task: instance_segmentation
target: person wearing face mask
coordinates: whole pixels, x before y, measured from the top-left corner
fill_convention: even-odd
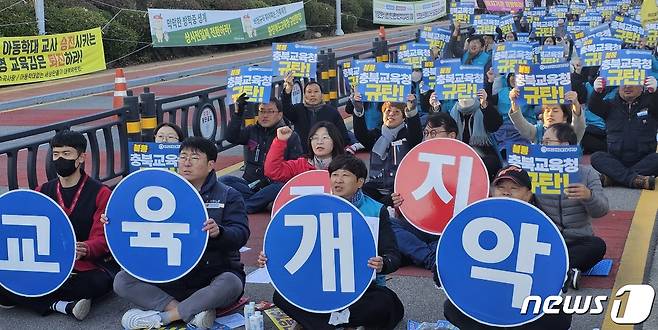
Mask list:
[[[337,128],[330,122],[322,121],[315,124],[309,131],[310,136],[307,140],[306,147],[309,153],[293,160],[285,160],[284,156],[287,146],[287,142],[293,134],[292,130],[286,126],[277,129],[277,137],[274,139],[266,156],[264,167],[264,174],[272,180],[285,183],[295,176],[304,172],[317,169],[320,170],[326,170],[331,160],[337,156],[345,153],[343,140]]]
[[[582,183],[571,183],[565,189],[564,194],[558,195],[551,195],[541,194],[536,195],[537,206],[550,217],[559,229],[565,240],[568,250],[570,270],[569,275],[569,285],[575,289],[579,289],[580,272],[588,270],[604,258],[606,245],[602,239],[594,235],[591,224],[592,218],[600,218],[607,214],[609,209],[608,200],[604,192],[598,175],[591,167],[580,165],[579,170]],[[547,129],[543,137],[542,145],[553,146],[575,145],[577,141],[576,135],[571,125],[564,123],[557,123]]]
[[[81,133],[68,130],[57,132],[50,142],[53,164],[58,177],[39,186],[36,190],[46,195],[59,204],[66,214],[73,227],[77,241],[74,269],[72,274],[60,288],[50,294],[40,297],[24,297],[16,295],[0,287],[0,306],[9,307],[17,305],[34,311],[42,315],[57,312],[71,316],[79,320],[84,320],[90,310],[92,299],[97,299],[111,292],[113,279],[117,266],[109,261],[110,255],[105,236],[104,228],[99,219],[105,209],[111,193],[109,188],[85,173],[83,166],[86,159],[86,151],[87,141]]]
[[[289,72],[284,79],[284,85],[283,92],[281,96],[284,116],[291,122],[294,127],[295,132],[299,135],[301,141],[306,141],[309,137],[309,131],[317,122],[326,121],[331,122],[338,129],[343,140],[346,144],[350,144],[351,139],[342,117],[338,111],[332,106],[323,102],[323,92],[318,82],[310,81],[304,86],[303,103],[292,105],[291,97],[293,82],[293,76]],[[307,144],[302,142],[303,152],[311,152],[307,148]]]
[[[271,301],[305,329],[321,330],[330,329],[354,329],[358,328],[377,329],[394,329],[404,315],[404,306],[394,291],[386,287],[386,282],[383,276],[394,272],[400,267],[400,256],[394,236],[389,221],[389,214],[386,207],[364,194],[361,190],[367,176],[367,168],[363,161],[352,155],[346,154],[335,157],[329,165],[328,169],[332,193],[348,201],[357,208],[367,217],[379,218],[377,249],[377,255],[368,259],[368,267],[375,270],[377,274],[376,279],[372,281],[363,295],[346,309],[349,311],[347,322],[342,324],[329,324],[331,313],[314,313],[303,310],[295,306],[282,297],[276,290]],[[257,260],[259,268],[265,267],[267,263],[267,257],[262,250]]]
[[[243,196],[247,213],[256,213],[264,210],[276,197],[283,186],[283,183],[269,180],[264,173],[264,162],[272,141],[276,138],[276,129],[286,126],[284,121],[281,103],[274,96],[268,102],[264,102],[258,105],[258,115],[256,124],[242,127],[244,120],[243,115],[247,100],[246,94],[242,94],[236,101],[227,132],[226,138],[228,142],[239,145],[244,145],[245,155],[244,159],[245,167],[242,177],[227,175],[220,177],[219,181],[239,191]],[[294,132],[288,140],[284,157],[286,160],[297,159],[302,153],[302,146],[298,135]]]
[[[362,187],[365,193],[379,202],[392,207],[390,196],[392,192],[398,165],[407,153],[414,147],[422,141],[422,130],[416,104],[416,97],[412,94],[408,96],[407,103],[386,102],[381,106],[384,120],[383,125],[379,128],[368,130],[363,117],[364,109],[360,101],[362,95],[355,94],[354,129],[357,140],[363,144],[366,150],[371,150],[370,159],[369,181]]]
[[[159,143],[179,143],[184,136],[182,131],[180,127],[176,124],[163,122],[157,126],[154,130],[154,142]]]
[[[455,120],[459,129],[458,139],[474,148],[476,152],[480,155],[488,171],[490,178],[501,168],[502,164],[501,158],[498,152],[493,146],[490,135],[498,130],[503,122],[502,116],[498,112],[487,100],[487,92],[483,89],[477,92],[478,98],[459,99],[450,112],[451,117]]]
[[[625,85],[620,87],[614,99],[610,100],[604,100],[606,81],[605,77],[598,77],[594,83],[594,93],[588,103],[590,110],[605,120],[607,131],[607,152],[597,152],[591,155],[591,165],[602,174],[601,179],[604,187],[614,184],[618,184],[637,189],[654,190],[658,173],[658,155],[656,151],[656,136],[658,129],[658,97],[656,91],[657,81],[652,75],[645,79],[644,86]]]

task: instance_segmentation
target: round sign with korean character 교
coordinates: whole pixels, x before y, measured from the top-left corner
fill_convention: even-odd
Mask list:
[[[400,211],[412,225],[422,231],[432,234],[440,234],[450,219],[469,204],[488,197],[489,191],[489,183],[487,169],[479,156],[473,148],[459,140],[443,138],[435,138],[423,142],[409,151],[399,165],[395,179],[395,191],[401,194],[404,201],[400,207]]]
[[[264,237],[264,252],[268,259],[267,269],[276,290],[290,303],[306,311],[317,313],[328,313],[345,309],[362,297],[374,278],[374,269],[368,267],[368,260],[377,255],[376,240],[365,217],[357,208],[347,201],[339,197],[327,194],[315,194],[297,197],[280,208],[269,224]]]
[[[76,239],[74,230],[66,214],[59,205],[49,197],[39,192],[28,190],[20,189],[7,192],[0,196],[0,286],[17,295],[27,297],[40,297],[56,291],[69,277],[73,269],[76,255]]]
[[[176,173],[162,169],[143,169],[127,176],[115,188],[108,202],[106,213],[109,222],[105,227],[107,241],[112,254],[123,269],[134,277],[147,282],[162,283],[173,281],[184,276],[196,266],[204,253],[208,239],[208,232],[202,230],[203,224],[208,218],[204,202],[196,189],[184,178]]]
[[[543,315],[543,308],[536,308],[537,301],[527,302],[526,313],[522,313],[527,298],[531,296],[539,297],[543,303],[549,296],[559,295],[566,279],[569,264],[566,245],[558,228],[546,215],[533,205],[519,200],[507,198],[489,198],[471,204],[456,215],[448,224],[442,234],[437,247],[436,260],[439,278],[448,298],[463,313],[483,324],[500,327],[510,327],[522,325],[534,321]]]

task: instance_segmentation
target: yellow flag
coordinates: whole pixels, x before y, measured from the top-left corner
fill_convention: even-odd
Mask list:
[[[643,2],[640,13],[641,15],[641,20],[643,24],[654,21],[658,20],[658,1],[656,0],[645,0],[647,1],[643,1]]]

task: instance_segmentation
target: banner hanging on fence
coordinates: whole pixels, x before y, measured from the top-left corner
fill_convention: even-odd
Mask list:
[[[524,0],[484,0],[484,3],[488,11],[497,12],[502,12],[519,11],[524,8]]]
[[[399,25],[409,25],[426,23],[433,21],[446,15],[446,0],[429,0],[414,2],[407,2],[384,0],[373,0],[373,22],[376,24]]]
[[[600,76],[606,77],[606,83],[610,86],[635,85],[644,86],[644,81],[652,67],[652,56],[651,51],[639,50],[621,49],[621,50],[605,53],[600,70]]]
[[[508,161],[510,165],[515,165],[524,169],[527,171],[532,181],[532,186],[534,194],[561,194],[570,183],[580,183],[579,166],[579,159],[581,151],[579,146],[565,146],[525,145],[513,144],[506,149],[511,151],[508,157]]]
[[[594,38],[586,38],[583,42],[583,44],[579,51],[581,59],[583,62],[583,67],[589,67],[600,66],[602,62],[604,53],[614,51],[620,50],[622,46],[622,42],[620,39],[608,37],[598,37]]]
[[[277,6],[244,10],[188,10],[166,9],[148,9],[149,21],[152,39],[153,47],[169,47],[242,43],[257,40],[263,40],[307,30],[306,29],[304,6],[302,1],[295,3]]]
[[[402,64],[411,65],[414,69],[418,68],[422,68],[422,64],[427,61],[431,61],[431,53],[430,49],[429,44],[415,43],[408,43],[399,46],[397,55],[398,63]]]
[[[130,164],[129,169],[131,173],[144,168],[160,168],[172,171],[176,171],[178,167],[178,159],[180,144],[174,143],[137,142],[129,142],[129,160]]]
[[[478,66],[462,65],[458,62],[440,63],[437,71],[435,91],[438,99],[443,100],[469,99],[477,97],[477,91],[483,88],[484,77],[483,66]]]
[[[271,93],[272,77],[272,68],[258,67],[242,66],[242,67],[231,70],[227,83],[227,91],[229,104],[233,104],[237,98],[244,92],[248,98],[249,96],[248,102],[257,103],[269,102]]]
[[[411,92],[411,66],[407,65],[384,63],[369,63],[361,65],[357,90],[362,96],[364,102],[406,102],[406,98]]]
[[[492,54],[492,65],[495,71],[501,74],[514,73],[519,64],[531,64],[532,46],[521,42],[506,42],[504,43],[496,44],[493,49]]]
[[[292,72],[294,77],[315,79],[316,77],[318,47],[307,45],[296,44],[272,43],[272,54],[273,76],[285,76],[288,72]]]
[[[18,37],[0,37],[0,42],[3,46],[0,58],[0,86],[45,81],[91,73],[106,69],[101,28],[96,28],[88,30],[61,34]]]
[[[559,63],[561,64],[520,66],[516,75],[516,84],[520,91],[520,101],[524,104],[534,105],[553,104],[566,104],[564,96],[571,88],[570,72],[569,63]]]

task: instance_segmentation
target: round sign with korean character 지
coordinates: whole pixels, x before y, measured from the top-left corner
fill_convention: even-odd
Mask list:
[[[507,198],[492,198],[476,202],[466,207],[450,221],[442,234],[437,247],[436,260],[439,279],[450,301],[465,314],[483,324],[500,327],[513,327],[532,322],[543,315],[542,308],[537,314],[533,312],[521,313],[527,297],[538,296],[543,301],[550,296],[559,295],[566,279],[568,267],[568,257],[566,245],[559,230],[547,216],[534,206],[523,201]],[[527,306],[528,311],[535,311],[534,301]]]
[[[277,213],[270,223],[266,231],[264,241],[264,252],[268,259],[267,269],[276,290],[290,303],[306,311],[317,313],[328,313],[345,309],[358,300],[364,294],[374,277],[374,269],[368,267],[368,259],[377,255],[376,240],[363,214],[354,206],[342,198],[327,194],[299,196],[285,204]]]
[[[70,275],[74,266],[76,250],[76,239],[74,230],[66,214],[59,205],[46,195],[35,191],[19,189],[7,192],[0,196],[0,286],[17,295],[27,297],[40,297],[53,292],[63,285]]]
[[[208,218],[204,203],[196,189],[185,179],[176,173],[161,169],[144,169],[129,175],[120,182],[114,190],[108,202],[106,213],[109,223],[105,225],[107,242],[112,254],[122,268],[134,277],[147,282],[158,283],[170,282],[182,277],[194,268],[204,253],[208,239],[208,232],[202,230],[203,224]]]

